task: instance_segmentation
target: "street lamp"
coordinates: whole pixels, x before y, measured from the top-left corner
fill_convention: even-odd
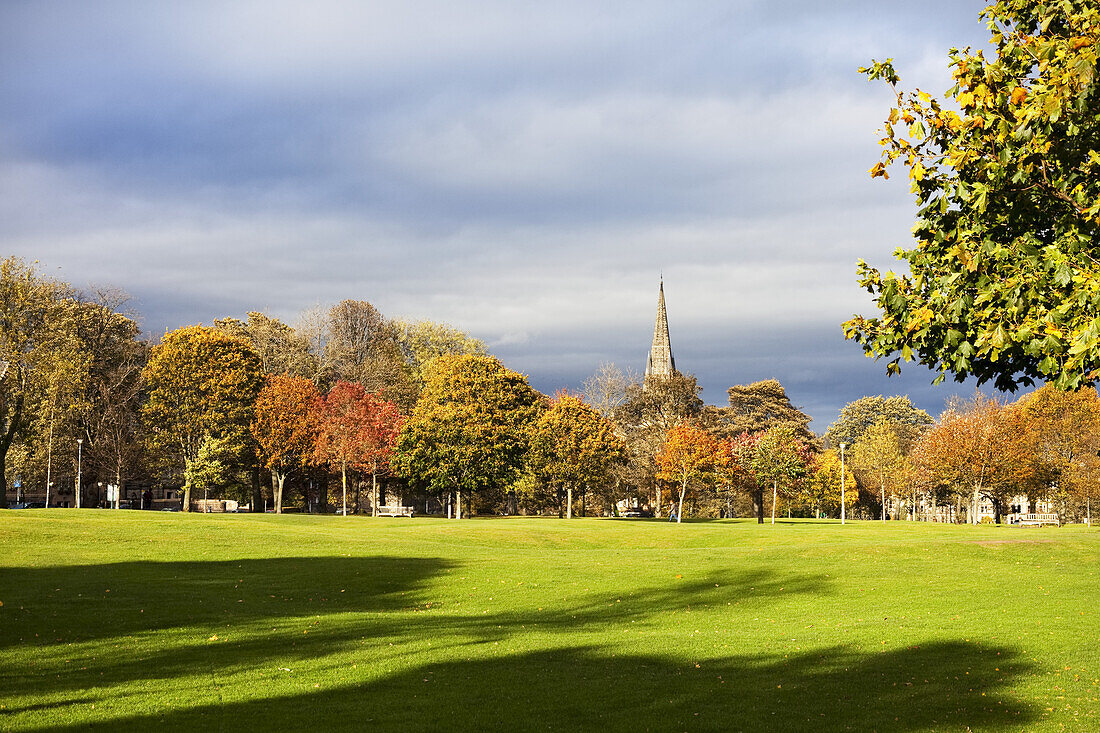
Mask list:
[[[841,519],[842,525],[845,524],[846,518],[845,483],[845,464],[844,460],[846,443],[842,442],[840,444],[841,470],[840,480],[841,492]]]
[[[82,462],[82,448],[83,438],[77,438],[78,448],[78,472],[76,486],[76,494],[75,501],[77,509],[81,508],[81,492]]]

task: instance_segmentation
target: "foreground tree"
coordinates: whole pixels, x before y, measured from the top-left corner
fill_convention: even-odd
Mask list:
[[[577,396],[561,392],[552,401],[550,407],[541,414],[532,426],[529,465],[536,475],[555,487],[564,487],[566,492],[566,518],[573,518],[573,491],[578,488],[583,495],[608,483],[616,465],[625,458],[626,450],[622,440],[616,435],[611,422]]]
[[[185,481],[183,488],[183,510],[189,512],[192,485],[188,478],[203,444],[218,443],[224,455],[230,443],[243,451],[250,438],[249,427],[252,422],[254,402],[263,385],[262,366],[259,357],[249,343],[212,328],[188,326],[166,334],[161,343],[153,347],[148,363],[142,373],[149,395],[142,411],[148,429],[147,438],[153,448],[164,452],[182,464]]]
[[[271,472],[274,504],[276,513],[282,513],[284,481],[291,472],[302,469],[311,462],[317,442],[319,429],[317,403],[322,399],[312,381],[306,378],[287,375],[269,375],[255,402],[255,415],[250,427],[252,435],[258,445],[260,459]]]
[[[900,360],[916,360],[939,372],[937,383],[950,373],[960,381],[971,375],[1006,391],[1041,378],[1067,390],[1095,381],[1100,374],[1100,284],[1095,253],[1100,236],[1100,93],[1097,83],[1100,7],[1092,0],[1050,3],[1034,0],[998,0],[985,9],[995,54],[952,50],[949,56],[957,84],[946,94],[962,111],[958,113],[919,90],[907,94],[897,89],[899,80],[889,60],[863,70],[873,79],[882,78],[897,92],[897,103],[886,121],[883,160],[871,169],[872,176],[886,176],[886,166],[899,160],[907,167],[918,210],[915,248],[896,252],[911,274],[883,273],[860,261],[859,283],[874,296],[881,316],[856,316],[844,324],[846,336],[859,342],[868,356],[889,357],[887,372],[900,372]]]
[[[469,495],[490,487],[504,487],[517,478],[529,446],[529,427],[542,409],[542,397],[528,385],[526,377],[508,369],[495,357],[470,355],[447,355],[431,360],[425,370],[425,383],[421,398],[398,437],[395,462],[398,473],[410,481],[442,494],[455,493],[456,518],[461,518],[463,491]]]
[[[718,442],[710,433],[703,429],[687,424],[682,424],[674,427],[669,431],[657,457],[659,469],[658,478],[677,484],[679,488],[679,498],[677,508],[677,524],[682,521],[683,505],[684,499],[690,484],[709,480],[720,456]]]

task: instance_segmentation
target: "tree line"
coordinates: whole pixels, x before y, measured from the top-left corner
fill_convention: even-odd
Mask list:
[[[197,495],[240,499],[256,510],[375,511],[386,502],[425,504],[456,517],[473,514],[651,514],[658,517],[838,516],[842,502],[850,517],[974,520],[979,500],[993,503],[997,520],[1018,494],[1072,509],[1093,496],[1100,411],[1094,390],[1066,394],[1046,387],[1011,404],[986,396],[955,403],[936,421],[903,397],[864,397],[847,406],[822,439],[809,430],[810,417],[794,406],[776,379],[730,387],[726,406],[706,406],[692,375],[642,379],[605,363],[584,384],[581,394],[544,395],[486,351],[485,344],[445,324],[389,320],[368,302],[351,300],[307,312],[293,326],[261,313],[175,329],[155,344],[143,340],[122,295],[109,289],[80,293],[12,257],[0,263],[0,479],[0,505],[6,505],[10,488],[45,487],[80,470],[83,487],[161,485],[179,488],[185,510]],[[88,490],[91,505],[103,501],[98,489]]]

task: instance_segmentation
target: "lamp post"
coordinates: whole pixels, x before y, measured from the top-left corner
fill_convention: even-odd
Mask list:
[[[845,462],[844,458],[845,454],[846,443],[842,442],[840,444],[841,470],[840,480],[841,492],[841,521],[842,525],[846,523],[845,478]]]
[[[78,448],[78,471],[76,485],[76,494],[75,501],[77,509],[81,508],[81,497],[82,459],[82,446],[83,438],[77,438]]]

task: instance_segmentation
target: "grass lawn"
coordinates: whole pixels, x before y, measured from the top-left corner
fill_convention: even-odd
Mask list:
[[[385,730],[497,729],[929,731],[934,730],[1100,730],[1100,530],[1043,528],[794,521],[761,526],[746,520],[673,524],[658,521],[510,519],[452,520],[196,514],[55,510],[0,511],[0,729],[325,730],[371,728]]]

